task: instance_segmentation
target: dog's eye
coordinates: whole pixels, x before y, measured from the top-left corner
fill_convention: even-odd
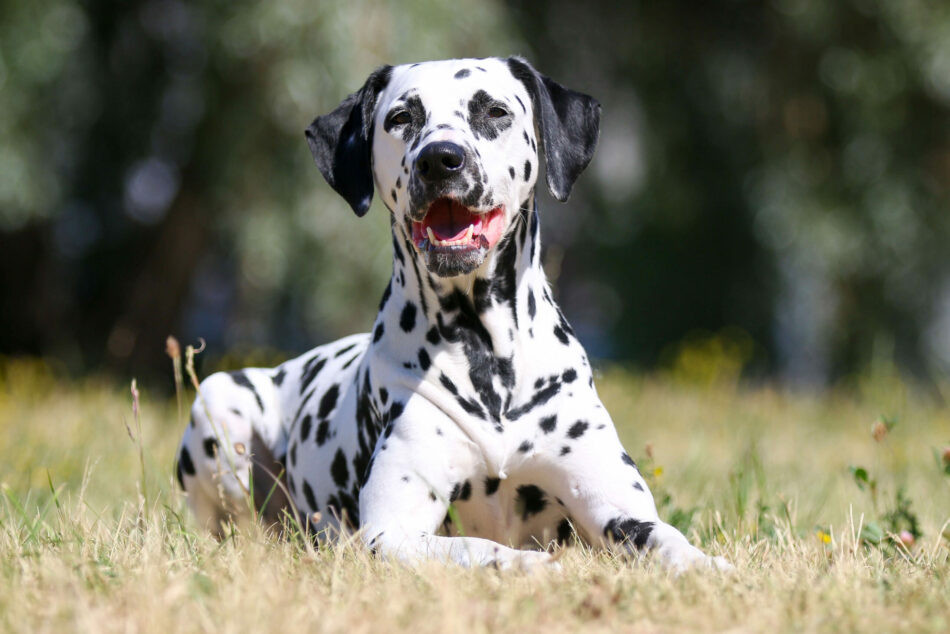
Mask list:
[[[488,117],[495,119],[504,117],[509,114],[507,110],[499,106],[494,106],[488,110]]]
[[[409,124],[411,120],[411,116],[409,112],[405,110],[401,110],[394,113],[390,115],[388,121],[391,126],[397,126]]]

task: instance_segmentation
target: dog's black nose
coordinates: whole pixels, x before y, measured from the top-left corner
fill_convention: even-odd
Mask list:
[[[465,160],[464,149],[455,143],[443,141],[430,143],[422,149],[417,158],[415,164],[416,169],[423,180],[431,183],[445,180],[456,174],[463,168]]]

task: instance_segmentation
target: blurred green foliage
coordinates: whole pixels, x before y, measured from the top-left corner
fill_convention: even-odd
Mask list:
[[[694,381],[715,381],[710,373],[777,372],[793,380],[819,382],[872,363],[875,350],[886,349],[901,366],[920,372],[942,371],[950,362],[950,79],[950,4],[934,0],[649,2],[488,1],[462,6],[440,0],[332,3],[147,0],[109,1],[3,0],[0,4],[0,352],[52,354],[78,370],[103,363],[125,370],[162,369],[165,334],[206,338],[218,354],[237,345],[295,351],[368,326],[390,267],[388,220],[381,204],[359,221],[326,186],[313,166],[301,132],[315,115],[329,111],[377,65],[447,57],[525,54],[546,74],[599,98],[605,106],[599,153],[567,206],[542,198],[545,261],[566,312],[593,355],[665,364]]]

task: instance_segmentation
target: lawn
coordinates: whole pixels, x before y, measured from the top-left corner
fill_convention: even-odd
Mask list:
[[[851,379],[828,391],[795,393],[767,385],[746,385],[721,375],[672,371],[647,376],[605,367],[597,385],[627,447],[650,482],[663,514],[708,552],[724,556],[736,566],[735,574],[696,572],[674,578],[648,561],[627,561],[575,546],[561,552],[561,569],[532,573],[465,570],[433,563],[413,569],[373,559],[351,542],[311,548],[298,540],[277,540],[253,526],[239,528],[219,543],[194,528],[173,479],[174,452],[182,426],[174,399],[158,395],[153,386],[140,385],[140,418],[134,417],[129,386],[105,379],[66,380],[37,361],[0,362],[0,628],[5,631],[223,632],[228,631],[434,632],[577,631],[946,631],[950,626],[950,457],[943,454],[950,442],[949,387],[912,388],[886,372]]]

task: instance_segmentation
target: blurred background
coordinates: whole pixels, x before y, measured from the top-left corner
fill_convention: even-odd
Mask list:
[[[368,217],[359,220],[323,181],[313,163],[302,133],[315,115],[328,112],[378,65],[463,56],[525,55],[542,72],[603,102],[603,127],[597,155],[566,206],[541,196],[544,263],[565,312],[592,356],[648,369],[688,363],[695,350],[726,358],[737,373],[805,386],[822,386],[881,361],[922,379],[943,377],[950,363],[950,4],[942,0],[799,0],[692,2],[574,1],[364,2],[173,0],[1,0],[0,5],[0,356],[42,356],[77,374],[105,369],[118,375],[170,376],[163,343],[170,333],[189,343],[205,338],[211,358],[231,353],[281,357],[370,326],[391,266],[387,212],[377,201]]]

